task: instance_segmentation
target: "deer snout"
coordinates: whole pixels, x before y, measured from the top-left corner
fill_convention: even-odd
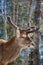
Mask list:
[[[30,46],[30,42],[28,40],[26,43],[29,48]]]
[[[35,47],[35,43],[33,42],[31,42],[30,48],[34,48]]]
[[[35,46],[35,43],[33,42],[30,43],[34,46]]]

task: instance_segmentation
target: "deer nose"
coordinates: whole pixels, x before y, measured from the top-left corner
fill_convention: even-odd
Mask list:
[[[27,43],[28,44],[29,44],[28,40]]]
[[[35,48],[35,44],[36,43],[32,42],[31,41],[30,48],[34,48],[33,49]]]
[[[27,46],[30,47],[30,45]]]
[[[30,46],[30,42],[28,40],[27,43],[26,43],[29,48]]]
[[[30,43],[34,46],[35,46],[35,43],[33,42]]]

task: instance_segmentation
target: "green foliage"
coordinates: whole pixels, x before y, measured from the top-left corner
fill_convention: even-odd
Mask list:
[[[20,57],[19,56],[16,60],[16,62],[21,63],[22,63],[22,61]]]
[[[27,28],[25,24],[26,23],[30,22],[29,21],[29,17],[28,4],[26,5],[19,6],[21,5],[19,5],[18,12],[18,14],[17,14],[18,16],[18,23],[16,20],[17,25],[22,27],[22,24],[24,29],[25,28],[26,29]],[[16,8],[15,8],[14,12],[15,10],[15,13],[13,13],[13,7],[18,7],[16,6],[18,6],[18,3],[13,1],[16,1],[14,0],[7,0],[9,3],[9,1],[13,3],[12,4],[10,7],[11,12],[7,15],[11,15],[9,16],[13,17],[13,15],[17,13],[17,10]],[[7,20],[7,31],[8,39],[10,39],[12,37],[13,33],[13,29],[9,23],[8,22]],[[1,16],[0,17],[0,28],[3,32],[4,31],[4,27],[3,29],[4,26],[4,23]],[[16,60],[16,61],[15,65],[16,65],[17,62],[17,65],[24,65],[21,63],[23,63],[20,57],[19,56]],[[29,65],[32,65],[33,61],[32,62],[34,55],[33,57],[33,52],[31,52],[31,54],[29,56],[30,62],[29,60]],[[33,12],[31,23],[33,27],[34,23],[33,20],[34,22],[34,15],[33,17],[34,13]],[[43,34],[43,20],[41,20],[41,31]],[[9,65],[13,65],[15,63],[13,62],[11,63],[7,64]],[[5,34],[3,33],[4,34],[0,33],[0,38]],[[33,40],[33,35],[32,38]],[[25,0],[21,0],[23,1]],[[17,17],[16,15],[16,19]],[[9,11],[9,8],[8,9]],[[0,11],[1,11],[1,10],[0,9]],[[23,23],[23,22],[24,22],[25,23]],[[43,37],[42,36],[42,38],[43,38]]]
[[[29,54],[29,62],[28,60],[29,65],[33,65],[33,61],[34,55],[33,56],[33,51],[32,49],[31,54]]]
[[[22,65],[22,61],[20,57],[19,57],[15,60],[17,61],[14,61],[8,64],[9,65]]]
[[[12,62],[7,65],[14,65],[14,62]]]

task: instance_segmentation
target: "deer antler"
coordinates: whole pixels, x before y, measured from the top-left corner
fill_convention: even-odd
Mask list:
[[[32,29],[28,30],[30,29],[23,30],[22,28],[22,31],[25,31],[27,33],[32,33],[38,31],[36,30],[40,30],[39,29],[38,25],[37,27],[29,27]]]
[[[10,16],[7,17],[7,18],[11,25],[17,29],[18,28],[20,28],[12,22],[12,20]]]
[[[13,23],[10,16],[7,17],[7,18],[11,25],[17,29],[21,30],[19,31],[24,31],[28,33],[32,33],[38,31],[36,30],[40,30],[39,29],[38,25],[37,27],[30,27],[30,29],[27,28],[26,30],[18,27],[17,25]]]

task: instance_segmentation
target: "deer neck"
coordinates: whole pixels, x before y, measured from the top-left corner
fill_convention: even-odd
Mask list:
[[[11,62],[15,60],[16,60],[16,59],[19,55],[19,54],[21,51],[22,47],[20,47],[16,41],[18,40],[14,37],[13,37],[10,41],[5,44],[5,46],[3,43],[3,56],[2,61],[7,62],[5,61],[10,62]],[[15,38],[14,40],[12,39]]]
[[[12,51],[10,48],[9,60],[8,62],[12,62],[12,61],[16,60],[16,57],[17,59],[22,49],[18,44],[14,44],[13,46],[12,44]]]
[[[20,51],[22,47],[18,44],[19,42],[19,38],[13,37],[8,43],[8,47],[6,48],[12,48],[12,52],[14,49],[15,54],[16,53]]]

